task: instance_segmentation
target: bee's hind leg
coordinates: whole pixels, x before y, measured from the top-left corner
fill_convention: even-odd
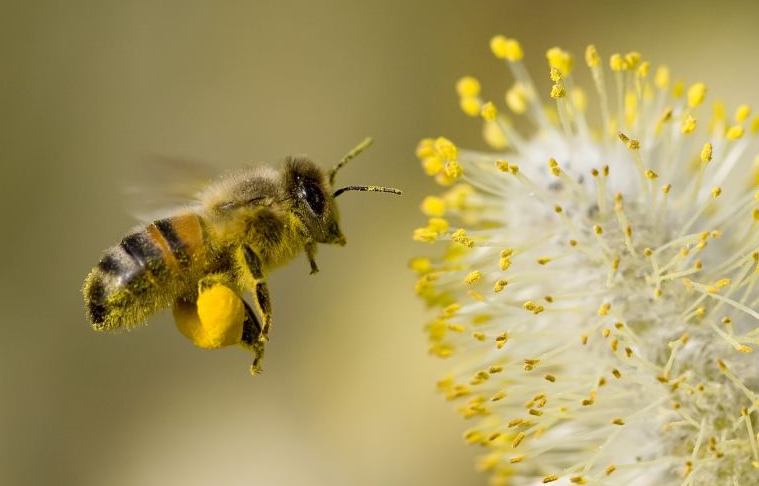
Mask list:
[[[258,341],[266,341],[271,324],[272,317],[270,296],[263,271],[263,264],[258,254],[248,245],[243,245],[237,253],[238,266],[242,267],[242,273],[240,283],[242,287],[251,289],[253,296],[256,309],[259,313],[263,322],[258,337]]]
[[[261,332],[261,326],[254,312],[245,300],[242,301],[245,307],[245,318],[243,322],[242,337],[240,345],[245,348],[253,351],[255,357],[250,369],[252,375],[258,374],[262,371],[261,364],[264,354],[264,343],[258,339]]]
[[[176,324],[181,333],[193,341],[196,346],[206,349],[213,349],[240,343],[243,332],[243,324],[245,317],[245,309],[244,302],[230,286],[229,279],[223,274],[212,274],[204,277],[199,281],[197,295],[192,301],[179,299],[175,302],[173,311]]]

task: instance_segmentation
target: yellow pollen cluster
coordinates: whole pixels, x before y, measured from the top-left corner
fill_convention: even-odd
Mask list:
[[[416,152],[423,170],[446,190],[424,198],[419,206],[427,224],[414,230],[413,238],[441,250],[408,262],[416,277],[415,291],[436,311],[425,327],[431,355],[449,360],[451,372],[436,386],[471,425],[463,440],[483,449],[476,467],[490,475],[493,485],[576,484],[679,484],[685,486],[759,484],[759,392],[754,391],[759,337],[759,121],[746,103],[733,108],[707,99],[707,85],[674,79],[666,66],[655,66],[635,50],[604,57],[593,44],[583,52],[590,85],[578,87],[571,54],[555,46],[547,51],[551,91],[540,93],[522,62],[525,53],[518,41],[499,35],[489,41],[492,52],[513,75],[501,100],[483,100],[481,82],[468,75],[455,84],[462,110],[483,125],[483,136],[494,152],[461,150],[446,137],[421,140]],[[525,134],[509,117],[524,118],[535,131]]]

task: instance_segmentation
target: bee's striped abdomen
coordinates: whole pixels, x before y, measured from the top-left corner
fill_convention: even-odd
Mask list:
[[[105,255],[87,277],[83,291],[88,315],[95,329],[113,329],[132,326],[141,322],[158,309],[170,306],[179,294],[194,284],[192,277],[202,267],[201,263],[205,258],[204,234],[199,217],[193,214],[187,214],[153,222],[146,227],[125,237],[120,244],[107,250]]]

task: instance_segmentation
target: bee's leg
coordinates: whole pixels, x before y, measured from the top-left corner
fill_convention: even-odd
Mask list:
[[[245,319],[243,323],[241,346],[252,351],[255,355],[254,360],[250,368],[251,374],[257,374],[262,371],[261,364],[264,354],[264,343],[258,339],[261,332],[261,326],[254,312],[247,303],[243,300],[245,308]]]
[[[305,247],[306,254],[310,264],[311,269],[310,274],[314,274],[319,271],[318,267],[315,261],[315,257],[317,246],[315,242],[308,242]]]
[[[261,342],[267,340],[272,318],[270,297],[263,270],[263,264],[258,254],[247,245],[243,245],[238,251],[237,259],[241,265],[243,272],[241,283],[244,288],[250,288],[253,294],[255,306],[260,315],[263,322],[258,338]]]
[[[229,279],[223,274],[211,274],[201,279],[198,284],[198,293],[197,298],[194,302],[179,298],[175,303],[173,311],[176,324],[181,333],[191,339],[199,348],[212,349],[231,345],[239,343],[243,334],[243,324],[245,317],[245,306],[243,301],[229,285]]]

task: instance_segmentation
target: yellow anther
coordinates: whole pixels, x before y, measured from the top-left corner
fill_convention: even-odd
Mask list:
[[[465,327],[463,325],[450,323],[447,326],[448,329],[454,332],[461,333],[465,331]]]
[[[616,467],[615,465],[611,465],[606,468],[605,469],[605,473],[607,476],[612,474],[616,469]]]
[[[603,303],[599,308],[597,312],[598,316],[607,316],[609,313],[611,309],[611,304],[607,303]]]
[[[524,432],[519,432],[512,441],[511,446],[512,444],[512,448],[517,448],[520,444],[524,438],[525,436]]]
[[[742,122],[748,119],[749,115],[750,117],[751,110],[750,106],[744,104],[737,107],[735,114],[735,118],[736,122]]]
[[[554,84],[551,89],[550,94],[550,95],[552,99],[556,99],[564,97],[566,94],[564,87],[560,85],[556,84]]]
[[[672,90],[672,96],[676,98],[680,98],[684,95],[685,91],[685,86],[683,81],[679,80],[677,80],[674,84]]]
[[[599,55],[595,46],[591,44],[587,46],[585,53],[585,59],[588,66],[592,68],[593,67],[600,66],[601,62],[601,58]]]
[[[482,134],[485,141],[490,147],[500,151],[508,146],[509,142],[500,124],[496,121],[486,121],[483,125]]]
[[[648,61],[643,61],[638,67],[636,71],[636,77],[640,79],[644,78],[649,74],[650,68],[650,62]]]
[[[612,420],[612,424],[619,425],[624,425],[625,423],[623,419],[621,418],[616,418]]]
[[[661,187],[661,191],[663,194],[667,194],[670,192],[672,185],[670,184],[666,184]]]
[[[636,68],[639,64],[641,60],[641,54],[635,51],[631,51],[624,55],[625,65],[626,70],[632,70]]]
[[[601,236],[603,233],[603,229],[600,225],[596,224],[594,225],[593,226],[593,230],[596,235]]]
[[[546,57],[550,67],[555,68],[561,72],[565,76],[569,74],[571,70],[573,60],[571,55],[567,52],[557,47],[554,47],[547,50]]]
[[[435,154],[434,140],[430,138],[423,138],[418,144],[415,152],[417,157],[421,160],[423,160],[427,157],[431,156]]]
[[[497,348],[500,349],[508,342],[508,336],[506,332],[503,332],[503,333],[496,337],[496,340],[495,338]]]
[[[469,443],[473,444],[482,442],[484,439],[484,435],[479,431],[475,430],[471,430],[464,433],[464,440]]]
[[[428,229],[436,232],[439,234],[444,233],[448,230],[449,226],[448,221],[442,218],[437,218],[433,217],[428,220]]]
[[[536,315],[542,313],[545,309],[542,305],[538,304],[533,301],[527,301],[523,304],[523,308],[528,311],[531,312]]]
[[[517,455],[519,456],[515,456],[509,459],[509,462],[513,464],[516,463],[522,462],[524,460],[525,456],[523,455]]]
[[[487,102],[482,106],[481,111],[481,117],[487,121],[494,121],[498,114],[498,110],[492,102]]]
[[[481,90],[481,86],[479,80],[471,76],[464,76],[457,81],[456,86],[456,90],[460,97],[475,97],[479,94]]]
[[[409,263],[409,268],[415,272],[421,274],[425,273],[431,270],[432,266],[431,267],[431,262],[428,258],[422,257],[416,257],[411,259]]]
[[[722,191],[721,187],[717,186],[715,186],[711,191],[712,196],[715,198],[719,197],[721,195]]]
[[[657,68],[654,79],[654,83],[656,87],[662,90],[668,89],[670,81],[670,77],[669,68],[663,65]]]
[[[571,98],[573,103],[577,110],[581,112],[585,112],[587,108],[587,97],[584,90],[579,87],[574,87],[571,92]]]
[[[499,373],[503,371],[503,367],[501,366],[493,366],[495,365],[488,367],[488,373],[493,374]]]
[[[527,94],[521,83],[516,83],[506,92],[505,99],[506,103],[510,110],[517,114],[523,114],[527,109]]]
[[[469,285],[472,285],[478,281],[482,278],[482,273],[479,271],[475,270],[466,275],[463,282]]]
[[[463,229],[459,229],[452,234],[451,237],[452,240],[465,246],[470,248],[474,246],[474,242],[467,235],[466,231]]]
[[[501,292],[508,284],[508,281],[502,279],[495,281],[494,288],[494,292],[499,293],[497,292]]]
[[[445,215],[446,206],[445,202],[442,198],[434,196],[427,196],[423,201],[421,205],[421,210],[425,215],[430,216],[439,217]]]
[[[549,476],[545,476],[542,480],[542,483],[548,483],[556,481],[560,478],[559,477],[555,475],[547,475]]]
[[[491,397],[490,401],[497,401],[502,400],[506,396],[505,392],[501,391],[499,391]]]
[[[624,107],[626,120],[628,124],[632,124],[637,116],[637,104],[638,100],[636,92],[632,90],[628,90],[625,95],[624,102]]]
[[[447,176],[453,179],[456,179],[462,176],[463,171],[459,163],[455,160],[449,160],[444,167],[444,171]]]
[[[621,374],[619,370],[617,369],[613,369],[612,371],[612,375],[617,379],[619,379],[621,378]]]
[[[658,178],[658,174],[652,170],[651,171],[650,169],[645,172],[645,177],[651,180]]]
[[[488,338],[487,337],[484,333],[480,332],[473,332],[472,335],[473,338],[479,341],[484,341]],[[487,374],[485,374],[485,377],[487,377]]]
[[[443,159],[448,160],[456,160],[458,157],[458,150],[455,144],[446,138],[444,137],[440,137],[435,140],[434,145],[437,152]]]
[[[688,116],[682,121],[681,126],[681,132],[685,134],[691,134],[695,129],[697,124],[696,119],[690,115],[686,115]]]
[[[430,155],[432,156],[425,157],[422,162],[422,166],[426,174],[430,176],[433,176],[439,173],[443,170],[444,164],[443,160],[439,156],[435,155]]]
[[[496,168],[502,172],[509,172],[510,168],[509,164],[507,161],[503,160],[496,160],[495,164]]]
[[[687,100],[688,106],[692,108],[700,105],[703,101],[706,95],[707,89],[705,83],[696,83],[689,88],[687,92]]]
[[[550,158],[548,162],[548,165],[550,170],[553,175],[557,177],[561,175],[561,169],[558,163],[555,159],[551,158]]]
[[[719,122],[725,121],[727,116],[726,113],[726,108],[723,102],[718,100],[713,103],[713,115],[712,124],[715,125]]]
[[[452,303],[442,309],[440,315],[440,319],[448,319],[454,316],[461,308],[461,304],[457,303]]]
[[[583,476],[571,476],[570,479],[571,483],[576,484],[587,484],[588,480]]]
[[[423,228],[419,228],[415,229],[413,235],[413,239],[418,241],[431,243],[435,241],[438,236],[438,232],[425,227]]]
[[[462,111],[469,116],[475,117],[480,115],[481,105],[480,100],[476,97],[465,96],[460,98],[459,105]]]
[[[702,163],[706,164],[712,160],[712,155],[713,147],[711,143],[705,143],[702,150],[700,155]]]
[[[759,116],[757,116],[752,119],[752,121],[750,125],[751,132],[755,135],[759,133]]]
[[[551,66],[550,71],[550,78],[552,82],[556,83],[562,79],[562,73],[556,68]]]
[[[745,130],[743,126],[739,125],[734,125],[729,128],[724,136],[729,140],[736,140],[741,138],[744,134]]]
[[[524,359],[524,365],[523,369],[526,371],[530,371],[534,370],[536,366],[540,363],[540,359]]]
[[[610,58],[610,66],[611,70],[617,72],[621,71],[625,69],[625,61],[619,53],[614,53]]]
[[[541,265],[545,265],[551,261],[551,258],[549,257],[542,257],[538,259],[537,258],[537,263]]]
[[[497,35],[490,40],[490,47],[495,56],[501,59],[505,59],[512,62],[521,60],[524,55],[523,50],[519,42],[513,39],[509,39],[501,35]]]
[[[715,282],[714,287],[719,288],[725,287],[731,283],[731,280],[726,278],[725,279],[717,280],[719,281]]]

